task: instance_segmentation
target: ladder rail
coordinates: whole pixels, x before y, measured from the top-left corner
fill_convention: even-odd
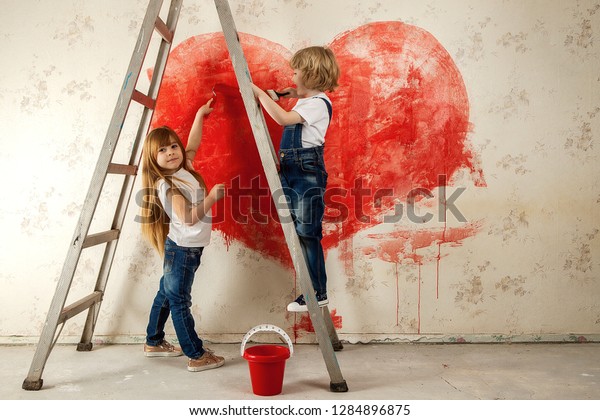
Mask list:
[[[79,219],[76,226],[48,313],[28,374],[23,383],[23,389],[30,390],[40,390],[43,383],[41,377],[54,342],[61,315],[73,280],[85,241],[91,225],[111,162],[135,88],[154,30],[162,6],[163,0],[150,0],[117,102],[90,184]]]
[[[277,170],[273,145],[265,123],[264,116],[255,98],[250,84],[251,78],[247,62],[243,53],[229,4],[227,0],[215,0],[215,3],[242,97],[251,125],[266,177],[272,194],[277,191],[282,191],[282,187]],[[293,224],[284,222],[291,220],[289,206],[276,205],[284,234],[308,309],[322,354],[331,380],[330,389],[335,392],[344,392],[348,390],[335,355],[328,329],[323,317],[323,313],[318,305],[307,267],[296,231]]]
[[[161,30],[157,27],[163,38],[160,44],[147,96],[155,103],[159,92],[161,83],[166,67],[183,0],[172,0],[168,15],[167,22]],[[153,116],[154,108],[145,105],[133,145],[129,165],[139,166],[142,146]],[[121,232],[134,186],[135,177],[127,176],[124,181],[112,225]],[[107,245],[95,287],[95,291],[105,292],[118,242],[114,241]],[[102,302],[98,301],[89,311],[78,348],[79,351],[91,351],[91,341]],[[163,22],[157,17],[156,22]]]

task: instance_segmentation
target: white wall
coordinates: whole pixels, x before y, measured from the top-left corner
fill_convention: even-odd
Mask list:
[[[327,44],[343,33],[377,21],[401,21],[427,31],[448,51],[464,80],[470,108],[467,143],[483,176],[483,182],[467,171],[457,173],[447,194],[462,186],[465,190],[456,203],[467,220],[466,226],[449,214],[447,229],[475,226],[463,239],[434,238],[419,248],[414,235],[439,227],[403,222],[362,231],[327,252],[331,308],[341,320],[340,338],[349,340],[400,339],[445,341],[546,340],[597,340],[600,336],[600,242],[599,227],[600,193],[597,137],[600,129],[600,3],[594,0],[564,1],[505,0],[389,1],[304,0],[300,1],[230,1],[238,31],[262,37],[293,51],[306,45]],[[4,238],[0,246],[2,295],[0,309],[0,339],[5,343],[34,342],[40,333],[146,8],[146,1],[34,1],[2,0],[0,107],[2,156],[0,171],[7,193],[0,203],[0,221]],[[201,336],[216,341],[236,341],[255,324],[272,323],[285,328],[299,341],[313,341],[302,318],[285,312],[285,305],[294,295],[294,276],[286,266],[238,242],[227,243],[217,229],[197,275],[192,308]],[[142,340],[148,312],[160,276],[161,261],[143,240],[134,219],[137,209],[132,201],[96,329],[96,339],[125,342]],[[213,1],[185,1],[175,39],[175,46],[195,35],[221,31]],[[68,301],[72,301],[92,291],[99,254],[85,251]],[[82,314],[66,323],[61,338],[78,341],[85,318]],[[385,257],[385,246],[409,246],[412,259],[401,253]],[[413,232],[407,244],[393,232]],[[100,208],[98,218],[109,218],[110,209]],[[423,202],[417,213],[436,210]]]

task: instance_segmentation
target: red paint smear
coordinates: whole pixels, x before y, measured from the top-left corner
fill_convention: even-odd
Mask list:
[[[462,227],[454,228],[440,228],[417,230],[397,230],[393,232],[384,234],[371,234],[366,236],[370,239],[374,239],[377,245],[363,248],[363,253],[370,257],[376,257],[384,261],[395,263],[396,267],[397,295],[398,293],[398,280],[397,265],[409,262],[416,264],[418,268],[418,280],[417,333],[421,334],[421,267],[426,259],[423,255],[418,255],[418,251],[438,244],[438,255],[428,258],[437,260],[436,281],[436,297],[439,286],[439,261],[441,257],[441,245],[446,244],[452,246],[460,246],[464,239],[474,236],[481,229],[481,222],[475,222]],[[397,296],[397,315],[399,310],[399,300]]]
[[[419,28],[399,22],[381,22],[367,25],[340,35],[330,45],[337,57],[342,69],[341,86],[332,96],[336,113],[326,142],[326,161],[330,177],[330,187],[340,187],[350,191],[355,185],[356,179],[362,179],[375,195],[376,189],[392,189],[394,199],[383,200],[379,206],[357,204],[354,196],[335,200],[344,202],[349,210],[348,221],[330,226],[323,242],[326,249],[361,230],[369,228],[381,222],[381,215],[390,211],[398,200],[405,198],[412,188],[425,188],[431,190],[445,183],[459,169],[470,171],[477,185],[484,185],[482,171],[475,168],[473,152],[464,144],[469,127],[469,108],[467,92],[459,71],[448,53],[431,34]],[[371,220],[359,222],[361,210]]]
[[[226,45],[222,33],[195,36],[185,41],[171,52],[162,85],[152,126],[167,125],[173,127],[186,143],[196,110],[210,98],[213,88],[216,94],[214,110],[204,122],[202,143],[194,163],[195,168],[202,174],[209,186],[222,182],[227,185],[227,196],[215,209],[213,227],[222,232],[228,243],[236,239],[248,247],[275,258],[288,267],[292,265],[268,186]],[[289,52],[279,45],[258,37],[239,33],[254,83],[265,88],[288,86],[292,71],[288,64]],[[280,139],[282,128],[271,120],[265,119],[272,139]]]
[[[334,105],[334,114],[326,141],[326,160],[329,176],[323,246],[328,250],[353,237],[357,232],[377,225],[411,189],[419,187],[432,190],[461,169],[470,172],[476,185],[485,186],[482,171],[475,167],[473,153],[465,143],[469,122],[468,97],[460,73],[448,53],[431,34],[419,28],[399,22],[381,22],[366,25],[340,35],[329,45],[337,56],[342,72],[339,88],[331,95]],[[271,198],[265,193],[268,187],[222,33],[195,36],[185,41],[171,52],[152,126],[168,125],[178,131],[185,143],[197,108],[209,99],[213,88],[216,92],[215,111],[205,120],[203,140],[194,165],[204,176],[209,186],[221,181],[228,186],[228,195],[217,207],[213,227],[222,232],[228,243],[235,240],[292,268],[291,261]],[[263,88],[281,88],[291,85],[292,72],[287,63],[291,53],[282,46],[258,37],[240,33],[240,38],[254,83]],[[375,237],[383,258],[404,247],[405,236],[395,233]],[[431,239],[431,231],[416,231],[411,238],[413,245],[426,246],[427,241],[446,239],[441,236]],[[282,129],[267,117],[266,121],[276,150]],[[351,192],[358,179],[369,192],[361,203]],[[373,206],[375,191],[382,188],[393,190],[392,197],[384,197]],[[352,251],[343,251],[344,262],[352,261]],[[283,99],[282,106],[289,109],[294,102]],[[362,211],[367,219],[359,220]],[[349,262],[345,270],[353,270]]]
[[[480,229],[481,222],[474,222],[462,227],[450,228],[434,228],[418,230],[397,230],[389,233],[379,234],[369,234],[366,238],[374,239],[377,245],[366,247],[362,250],[364,254],[371,257],[376,257],[384,261],[395,263],[402,263],[408,260],[418,264],[422,264],[426,258],[422,255],[418,255],[417,251],[435,245],[448,244],[452,246],[456,246],[461,245],[463,240],[475,235]],[[438,256],[432,258],[438,259]]]
[[[297,322],[293,325],[294,336],[296,340],[302,336],[303,332],[310,333],[314,333],[314,328],[309,315],[307,314],[302,314]],[[330,312],[334,327],[337,331],[342,328],[342,317],[337,315],[337,310],[335,309]]]

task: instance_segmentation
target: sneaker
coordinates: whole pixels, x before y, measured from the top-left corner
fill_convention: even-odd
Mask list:
[[[308,310],[306,303],[302,294],[295,301],[287,305],[287,310],[291,312],[307,312]],[[316,294],[318,305],[320,307],[326,306],[329,302],[326,293],[320,295]]]
[[[205,349],[205,353],[199,358],[195,359],[189,359],[188,364],[188,371],[193,372],[197,372],[217,368],[223,366],[224,362],[224,358],[216,355],[209,349]]]
[[[157,346],[151,346],[147,344],[144,344],[144,352],[145,356],[150,357],[175,357],[183,355],[181,348],[175,346],[163,339]]]

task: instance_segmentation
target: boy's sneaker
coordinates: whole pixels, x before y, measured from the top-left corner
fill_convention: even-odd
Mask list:
[[[147,344],[144,344],[144,352],[145,356],[150,357],[175,357],[183,355],[181,348],[175,346],[163,339],[157,346],[151,346]]]
[[[295,301],[287,305],[287,310],[291,312],[307,312],[308,310],[305,300],[303,295],[300,295]],[[326,306],[329,302],[326,293],[322,294],[316,294],[318,305],[320,307]]]
[[[188,364],[188,371],[193,372],[197,372],[217,368],[224,365],[224,358],[216,355],[209,349],[205,349],[205,353],[199,358],[195,359],[189,359]]]

